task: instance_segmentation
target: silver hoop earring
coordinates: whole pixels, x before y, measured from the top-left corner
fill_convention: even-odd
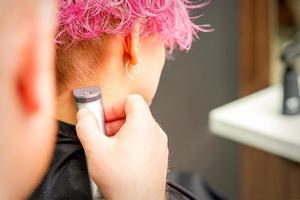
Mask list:
[[[137,79],[136,78],[135,75],[141,74],[143,69],[142,66],[143,64],[141,59],[139,58],[138,57],[138,62],[137,64],[133,66],[132,70],[131,70],[132,72],[130,73],[128,68],[129,66],[130,60],[128,60],[128,62],[126,64],[126,72],[129,78],[133,80]]]

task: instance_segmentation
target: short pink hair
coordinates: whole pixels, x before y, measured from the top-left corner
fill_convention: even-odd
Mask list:
[[[98,38],[104,33],[119,35],[125,35],[131,32],[134,26],[138,22],[141,26],[141,35],[146,35],[159,34],[162,38],[169,49],[171,51],[178,46],[180,50],[186,50],[190,49],[193,38],[197,36],[197,32],[207,32],[211,30],[210,25],[197,25],[191,21],[193,19],[189,14],[190,10],[205,7],[210,1],[205,1],[194,5],[190,0],[59,0],[59,32],[56,39],[59,44],[64,44],[66,40],[74,42]]]

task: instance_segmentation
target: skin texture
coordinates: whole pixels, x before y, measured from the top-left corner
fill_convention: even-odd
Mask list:
[[[96,63],[97,66],[93,65],[93,73],[87,75],[77,74],[79,81],[73,78],[71,81],[66,80],[68,86],[58,90],[62,90],[57,97],[57,119],[73,124],[76,124],[76,107],[73,101],[71,92],[73,88],[94,85],[100,86],[103,96],[104,108],[107,108],[121,100],[124,100],[128,95],[136,93],[142,95],[148,104],[149,106],[153,99],[157,89],[160,77],[165,61],[165,47],[158,36],[139,37],[138,33],[139,29],[137,24],[137,28],[130,35],[123,37],[109,36],[105,38],[104,46],[103,50],[99,51],[99,58],[101,55],[101,63]],[[129,62],[128,68],[130,73],[138,62],[139,59],[141,62],[142,72],[136,75],[134,80],[131,79],[126,72],[126,63]],[[86,54],[77,52],[72,55],[84,62]],[[87,66],[81,66],[79,64],[75,66],[82,71],[87,70]]]
[[[156,91],[165,59],[165,46],[159,37],[154,35],[141,38],[139,34],[139,23],[129,35],[117,37],[108,35],[105,39],[104,51],[99,52],[99,57],[106,58],[98,65],[94,66],[92,75],[77,74],[78,81],[68,81],[67,85],[59,90],[56,97],[57,109],[56,118],[71,123],[76,124],[76,109],[71,94],[72,88],[93,85],[101,86],[104,100],[106,123],[110,138],[99,134],[93,116],[84,110],[78,114],[78,122],[77,127],[78,135],[84,147],[88,162],[88,168],[95,182],[102,188],[107,199],[138,199],[164,199],[168,156],[167,138],[165,134],[153,118],[148,107],[151,103]],[[55,99],[53,59],[53,42],[55,5],[53,1],[31,0],[21,1],[11,0],[9,1],[0,1],[0,44],[0,90],[3,94],[0,99],[0,125],[1,129],[0,152],[0,199],[26,199],[42,179],[49,165],[55,142],[55,136],[54,105]],[[142,63],[142,73],[137,75],[135,81],[129,78],[125,67],[128,62],[128,69],[131,71],[140,59]],[[130,95],[136,93],[140,95]]]
[[[54,100],[54,73],[53,61],[54,51],[52,41],[55,26],[54,21],[54,6],[52,1],[28,0],[20,1],[12,0],[10,1],[0,1],[0,41],[1,45],[0,50],[0,89],[1,93],[0,104],[0,124],[1,130],[0,134],[1,138],[0,143],[0,199],[25,199],[40,182],[48,167],[55,141]]]
[[[54,17],[54,7],[50,1],[28,1],[19,2],[13,1],[0,2],[1,43],[0,54],[1,61],[0,70],[0,90],[3,94],[0,99],[0,125],[1,129],[0,152],[0,199],[26,199],[42,179],[49,165],[55,142],[54,99],[53,49]],[[159,78],[164,61],[164,48],[162,44],[152,42],[159,41],[151,37],[141,39],[132,34],[126,38],[114,38],[110,41],[114,48],[108,49],[107,53],[112,59],[108,59],[99,72],[82,84],[74,82],[74,86],[82,86],[86,84],[98,84],[104,87],[105,102],[111,101],[111,107],[106,106],[109,132],[115,136],[120,129],[119,140],[115,143],[119,148],[106,150],[120,155],[114,159],[115,165],[114,171],[110,171],[113,182],[109,182],[110,178],[104,178],[103,174],[109,174],[107,171],[112,161],[111,157],[102,157],[104,154],[87,154],[89,158],[95,158],[94,162],[90,162],[89,169],[99,169],[100,159],[102,164],[106,163],[100,178],[95,177],[96,182],[104,187],[109,199],[142,199],[164,199],[164,193],[168,151],[166,136],[153,119],[147,105],[151,103],[154,94],[156,90]],[[127,152],[129,156],[126,162],[130,163],[123,172],[125,177],[130,177],[133,169],[141,175],[134,176],[140,183],[148,181],[149,185],[146,190],[133,193],[132,187],[124,187],[136,182],[132,179],[123,178],[117,189],[117,165],[122,166],[125,162],[122,156],[122,152]],[[134,81],[129,79],[124,69],[124,63],[130,62],[129,68],[136,63],[138,56],[145,62],[143,74]],[[60,106],[73,106],[70,96],[70,90],[66,89],[62,95],[57,97]],[[85,128],[79,128],[84,135],[80,137],[87,148],[86,152],[89,153],[89,141],[97,141],[94,135],[87,135],[97,133],[92,131],[85,134]],[[113,103],[133,92],[142,93],[148,103],[140,97],[129,100],[130,104],[126,103],[120,104]],[[160,149],[151,144],[149,149],[143,148],[149,141],[144,135],[150,131],[152,136],[152,144],[162,144]],[[148,167],[147,162],[152,160],[155,154],[159,159]],[[73,119],[75,110],[70,109],[65,113]],[[144,159],[137,159],[135,152],[143,152]],[[155,80],[150,84],[146,84],[148,74]],[[136,149],[129,145],[133,142],[137,144]],[[152,176],[141,172],[152,171]],[[136,130],[136,137],[129,136]],[[126,105],[131,105],[132,109],[125,109]],[[151,51],[152,55],[147,52],[152,48],[156,51]],[[156,68],[149,68],[152,64]],[[116,85],[111,86],[114,80]],[[106,78],[98,78],[105,75]],[[117,191],[120,187],[122,192]],[[155,61],[150,61],[153,57]],[[111,92],[111,87],[115,88]]]
[[[137,34],[139,30],[135,28],[135,31],[125,37],[118,37],[108,36],[104,45],[109,44],[100,52],[103,59],[100,65],[94,68],[94,73],[88,76],[84,77],[79,76],[80,81],[68,82],[69,87],[65,87],[60,93],[57,98],[57,119],[75,124],[76,122],[76,110],[71,93],[72,87],[80,87],[96,85],[101,87],[104,104],[106,127],[109,138],[100,133],[95,119],[93,115],[87,111],[80,111],[77,115],[77,134],[82,144],[86,154],[89,173],[95,182],[100,188],[106,199],[113,200],[117,199],[131,200],[150,199],[161,200],[166,198],[165,189],[167,169],[168,167],[168,155],[167,136],[153,118],[149,109],[157,88],[165,60],[165,48],[159,37],[155,36],[140,38]],[[139,60],[142,60],[142,73],[135,75],[136,79],[132,80],[126,72],[126,63],[129,62],[129,69],[130,71]],[[84,62],[85,57],[79,57]],[[83,66],[76,66],[82,69]]]
[[[85,150],[89,173],[92,178],[101,189],[106,199],[113,200],[123,199],[126,200],[160,200],[165,199],[165,188],[168,163],[168,153],[167,136],[153,118],[147,104],[141,96],[136,94],[128,96],[125,100],[115,104],[113,108],[108,110],[106,114],[107,118],[112,118],[122,116],[126,117],[125,123],[117,132],[113,137],[106,137],[99,129],[95,118],[93,114],[84,109],[79,111],[77,115],[78,122],[76,127],[78,136]],[[114,110],[114,112],[109,111]]]

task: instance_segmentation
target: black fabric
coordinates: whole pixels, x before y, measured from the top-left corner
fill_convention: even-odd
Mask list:
[[[190,172],[191,171],[172,171],[168,173],[168,180],[170,181],[170,185],[174,184],[172,183],[176,183],[179,185],[176,187],[184,187],[186,191],[187,190],[190,191],[193,195],[199,199],[204,200],[224,200],[226,199],[222,194],[217,192],[211,187],[209,185],[206,181],[201,178],[198,174]]]
[[[88,200],[92,199],[91,194],[89,183],[89,178],[88,176],[86,162],[83,149],[76,135],[75,126],[62,122],[58,122],[58,129],[57,142],[53,158],[48,172],[42,183],[29,199],[32,200],[69,200]]]
[[[167,190],[166,188],[168,195],[168,199],[171,200],[196,200],[199,198],[197,198],[192,194],[188,191],[179,185],[174,182],[168,181],[167,184]],[[203,200],[202,198],[201,200]]]
[[[50,168],[46,176],[39,187],[34,192],[29,199],[32,200],[90,200],[92,199],[90,186],[85,157],[83,149],[77,137],[76,133],[75,126],[64,122],[58,121],[58,133],[56,146]],[[168,182],[166,188],[170,200],[195,200],[196,198],[186,190],[174,183]]]

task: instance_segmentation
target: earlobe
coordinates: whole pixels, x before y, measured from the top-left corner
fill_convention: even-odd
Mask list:
[[[17,78],[17,84],[16,88],[19,95],[20,101],[25,111],[30,113],[35,112],[37,111],[39,107],[38,94],[36,83],[37,83],[37,68],[35,60],[34,45],[32,41],[29,41],[26,45],[23,52],[23,56],[20,60],[18,68],[19,72]]]

